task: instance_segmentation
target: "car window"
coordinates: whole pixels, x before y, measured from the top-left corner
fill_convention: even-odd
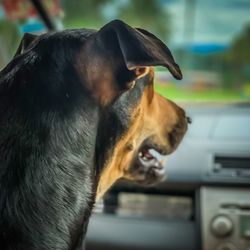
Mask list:
[[[135,27],[141,27],[150,31],[155,34],[168,44],[183,72],[184,77],[181,82],[175,81],[165,69],[157,68],[155,89],[164,96],[178,101],[205,102],[250,102],[250,56],[249,52],[250,36],[250,20],[249,16],[250,2],[246,0],[228,0],[216,1],[194,0],[190,1],[178,0],[148,0],[146,5],[144,0],[133,1],[129,0],[116,1],[112,0],[88,0],[84,1],[72,0],[43,0],[44,5],[50,14],[57,29],[86,27],[99,29],[104,24],[113,19],[121,19]],[[41,33],[47,29],[29,0],[19,0],[15,1],[3,0],[0,4],[0,68],[4,67],[14,54],[21,37],[26,32]]]

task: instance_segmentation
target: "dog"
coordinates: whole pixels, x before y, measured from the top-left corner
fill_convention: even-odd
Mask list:
[[[101,197],[115,181],[122,178],[143,184],[151,185],[163,179],[164,173],[162,165],[152,152],[154,150],[163,155],[171,154],[178,146],[187,130],[188,119],[183,109],[154,92],[154,66],[165,66],[176,79],[182,79],[182,73],[166,45],[151,33],[143,29],[133,28],[119,20],[114,20],[102,27],[99,31],[87,29],[76,29],[37,35],[25,34],[15,56],[0,74],[0,247],[4,250],[50,250],[54,249],[67,250],[79,249],[86,233],[89,218],[95,201]]]

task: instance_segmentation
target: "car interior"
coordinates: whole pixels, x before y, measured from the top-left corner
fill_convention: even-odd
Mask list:
[[[144,188],[128,183],[118,183],[108,192],[103,201],[102,213],[97,211],[91,218],[87,241],[87,249],[169,249],[173,250],[188,249],[202,249],[206,250],[215,249],[249,249],[249,234],[250,198],[249,194],[250,154],[250,132],[249,128],[250,120],[249,114],[250,110],[248,105],[213,105],[215,106],[186,107],[193,120],[187,135],[177,151],[166,160],[167,179],[159,185],[149,188]]]
[[[157,82],[156,91],[179,104],[192,120],[187,133],[179,147],[173,154],[162,157],[167,178],[159,184],[148,187],[121,180],[114,184],[101,200],[97,202],[90,220],[85,245],[85,250],[246,250],[250,250],[250,59],[249,55],[250,43],[250,2],[246,0],[215,1],[195,0],[110,1],[28,0],[11,1],[3,0],[0,4],[0,68],[4,67],[13,54],[24,32],[36,33],[80,27],[96,28],[108,20],[119,18],[124,19],[133,26],[147,27],[167,40],[173,49],[173,53],[179,61],[184,73],[183,81],[178,83],[171,79],[168,74],[157,68],[155,80]],[[163,11],[169,12],[164,16]],[[171,25],[171,32],[167,31]],[[8,38],[7,33],[12,35]]]

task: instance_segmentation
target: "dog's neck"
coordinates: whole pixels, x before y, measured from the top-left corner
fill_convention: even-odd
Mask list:
[[[80,85],[71,85],[71,92],[67,93],[64,88],[60,88],[60,82],[47,82],[42,79],[26,79],[21,76],[22,82],[18,82],[18,77],[13,77],[13,80],[0,79],[0,107],[0,145],[1,151],[0,160],[1,164],[0,173],[0,185],[1,195],[0,199],[1,209],[7,213],[6,207],[13,208],[7,212],[11,213],[12,223],[17,226],[9,227],[0,222],[0,237],[1,247],[9,246],[18,235],[21,244],[29,246],[33,234],[40,236],[36,240],[36,248],[52,249],[64,239],[69,248],[73,249],[79,236],[84,235],[95,198],[95,192],[96,184],[94,167],[95,163],[95,147],[99,118],[99,106],[87,95],[79,93]],[[33,221],[28,229],[22,224],[29,221]],[[53,243],[46,240],[53,234]],[[58,96],[53,99],[53,93],[61,95],[58,102]],[[20,89],[17,85],[24,85]],[[53,91],[55,85],[58,90]],[[59,79],[65,78],[62,74]],[[6,234],[10,238],[4,238]],[[49,75],[44,75],[49,79]],[[49,85],[47,87],[41,84]]]

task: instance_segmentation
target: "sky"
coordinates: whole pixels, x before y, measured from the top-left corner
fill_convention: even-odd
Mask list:
[[[195,4],[194,13],[190,18],[193,16],[194,24],[193,35],[189,39],[184,31],[185,22],[189,22],[187,27],[190,27],[191,21],[184,18],[185,8],[185,2],[190,0],[161,0],[161,2],[166,9],[170,12],[172,23],[172,31],[171,42],[178,44],[184,43],[189,40],[196,44],[207,43],[212,43],[228,45],[236,35],[240,33],[244,28],[244,27],[248,22],[250,25],[250,0],[192,0]]]

